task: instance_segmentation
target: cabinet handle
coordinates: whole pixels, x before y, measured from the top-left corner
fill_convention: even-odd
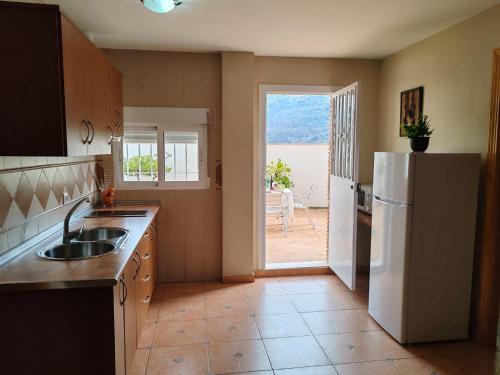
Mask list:
[[[145,232],[143,236],[143,238],[147,238],[151,235],[150,234],[149,232]]]
[[[95,132],[92,122],[89,119],[87,122],[90,127],[92,131],[92,135],[91,135],[90,139],[88,139],[87,143],[90,145],[92,142],[94,138]]]
[[[90,131],[89,126],[85,120],[82,120],[80,125],[80,132],[81,140],[83,144],[87,143],[90,133]],[[82,134],[82,127],[85,131],[86,128],[86,135],[85,138]],[[83,125],[85,126],[82,126]]]
[[[139,260],[139,270],[142,266],[142,258],[140,252],[137,250],[135,250],[135,254],[138,256]]]
[[[150,253],[145,253],[145,255],[141,258],[144,260],[148,260],[146,259],[150,258]]]
[[[139,263],[135,257],[134,255],[132,258],[132,259],[136,265],[136,269],[134,274],[133,276],[133,280],[135,280],[139,272],[139,267],[140,269]]]
[[[146,296],[146,297],[143,302],[146,304],[149,304],[151,300],[151,297],[150,296]]]
[[[107,142],[108,145],[112,145],[111,144],[113,140],[114,136],[112,128],[108,126],[107,128],[110,134],[109,135],[109,140]]]
[[[122,284],[122,290],[123,292],[121,297],[120,295],[120,304],[122,305],[125,303],[128,293],[127,287],[125,282],[121,276],[120,281],[121,286]],[[121,298],[122,297],[124,298]]]
[[[144,282],[148,282],[151,278],[151,277],[148,273],[143,279],[142,281]]]

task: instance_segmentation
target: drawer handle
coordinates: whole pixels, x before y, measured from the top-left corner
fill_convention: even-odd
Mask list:
[[[145,232],[143,236],[143,238],[145,238],[149,237],[150,233],[149,232]]]
[[[150,253],[146,253],[142,258],[144,260],[146,260],[151,257]]]
[[[146,304],[149,304],[151,300],[151,297],[150,296],[146,296],[146,297],[143,302]]]
[[[151,277],[148,273],[143,279],[142,281],[147,282],[151,279]]]

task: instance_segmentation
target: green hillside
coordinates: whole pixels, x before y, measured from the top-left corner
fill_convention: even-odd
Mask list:
[[[295,143],[308,144],[328,144],[329,134],[330,108],[330,96],[326,95],[294,95],[270,94],[267,98],[267,143],[286,143],[291,144]]]

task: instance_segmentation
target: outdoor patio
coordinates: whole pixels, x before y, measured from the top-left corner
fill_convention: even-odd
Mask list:
[[[304,209],[296,209],[288,227],[288,233],[285,237],[281,220],[269,216],[266,220],[266,268],[280,268],[284,267],[288,268],[296,266],[311,266],[324,265],[327,258],[327,214],[328,210],[325,208],[310,208],[311,215],[315,228],[309,225]],[[304,264],[304,262],[315,262],[310,264]]]

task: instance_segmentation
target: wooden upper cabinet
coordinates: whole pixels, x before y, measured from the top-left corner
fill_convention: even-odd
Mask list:
[[[60,20],[58,7],[49,5],[21,4],[0,1],[0,114],[1,118],[0,155],[5,156],[61,156],[66,154],[66,142],[61,142],[65,136],[63,83],[61,79],[62,64],[59,26]]]
[[[85,66],[84,52],[83,48],[84,38],[78,29],[68,20],[64,17],[61,17],[63,56],[64,88],[65,100],[66,130],[68,149],[68,155],[72,156],[87,155],[87,142],[90,136],[90,129],[87,123],[86,108],[86,92],[84,72]]]
[[[110,154],[112,135],[121,135],[114,131],[116,116],[111,115],[116,111],[123,113],[122,98],[122,76],[107,60],[100,50],[91,43],[67,18],[60,14],[58,6],[53,5],[0,2],[0,83],[0,113],[3,119],[2,134],[0,138],[0,156],[76,156]]]

